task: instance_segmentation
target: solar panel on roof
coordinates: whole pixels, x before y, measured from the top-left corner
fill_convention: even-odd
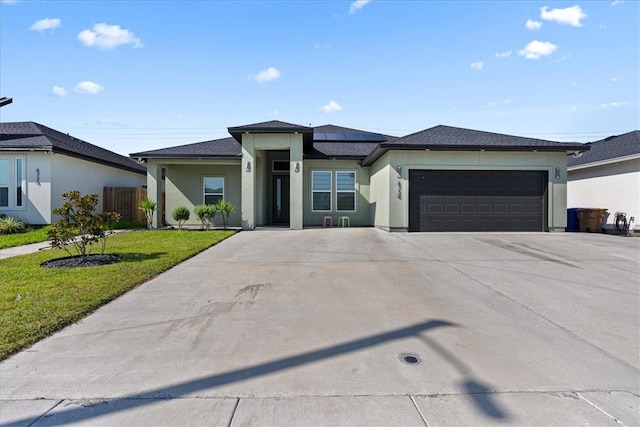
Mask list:
[[[326,141],[326,133],[322,132],[316,132],[313,137],[314,139],[314,141]]]
[[[346,141],[345,135],[341,133],[325,133],[326,139],[328,141]]]
[[[366,141],[366,138],[364,134],[354,133],[347,133],[349,134],[345,134],[346,140],[351,141]]]

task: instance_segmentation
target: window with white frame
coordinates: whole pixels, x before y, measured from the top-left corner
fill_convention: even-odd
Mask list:
[[[4,157],[0,159],[0,208],[20,208],[24,207],[25,197],[26,191],[24,166],[25,162],[24,157]]]
[[[356,189],[356,173],[353,171],[336,171],[336,210],[340,212],[351,212],[355,211]]]
[[[15,203],[15,207],[23,207],[23,202],[24,186],[23,188],[24,174],[23,167],[24,163],[24,159],[18,156],[15,160],[15,190],[16,188],[15,195],[16,196]]]
[[[8,158],[0,158],[0,207],[9,207],[9,167],[10,163]]]
[[[312,211],[317,212],[324,212],[331,211],[332,180],[332,174],[328,171],[312,171]]]
[[[224,200],[224,178],[220,177],[205,177],[203,185],[204,193],[204,204],[216,204],[220,200]]]

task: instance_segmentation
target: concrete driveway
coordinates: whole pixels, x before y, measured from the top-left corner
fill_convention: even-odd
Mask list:
[[[484,234],[418,234],[390,233],[368,228],[345,229],[267,230],[243,232],[193,258],[98,310],[95,314],[0,364],[0,419],[3,425],[343,425],[417,426],[460,425],[640,425],[640,239],[584,233]]]

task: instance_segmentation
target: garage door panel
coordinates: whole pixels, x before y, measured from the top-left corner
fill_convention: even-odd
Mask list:
[[[409,231],[542,231],[545,226],[545,203],[547,179],[546,172],[532,171],[411,171],[409,178]]]

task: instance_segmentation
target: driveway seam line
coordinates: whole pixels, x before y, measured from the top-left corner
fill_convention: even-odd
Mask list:
[[[588,404],[592,406],[601,413],[612,419],[615,423],[622,424],[617,418],[610,414],[588,399],[583,396],[579,393],[575,393],[578,397],[579,398],[584,401]]]
[[[236,400],[231,416],[227,425],[227,427],[231,427],[232,424],[238,407],[239,406],[240,398],[236,398]]]
[[[429,427],[424,415],[418,406],[414,398],[415,397],[411,395],[407,396],[409,397],[414,406],[421,418],[423,422],[426,427]]]

